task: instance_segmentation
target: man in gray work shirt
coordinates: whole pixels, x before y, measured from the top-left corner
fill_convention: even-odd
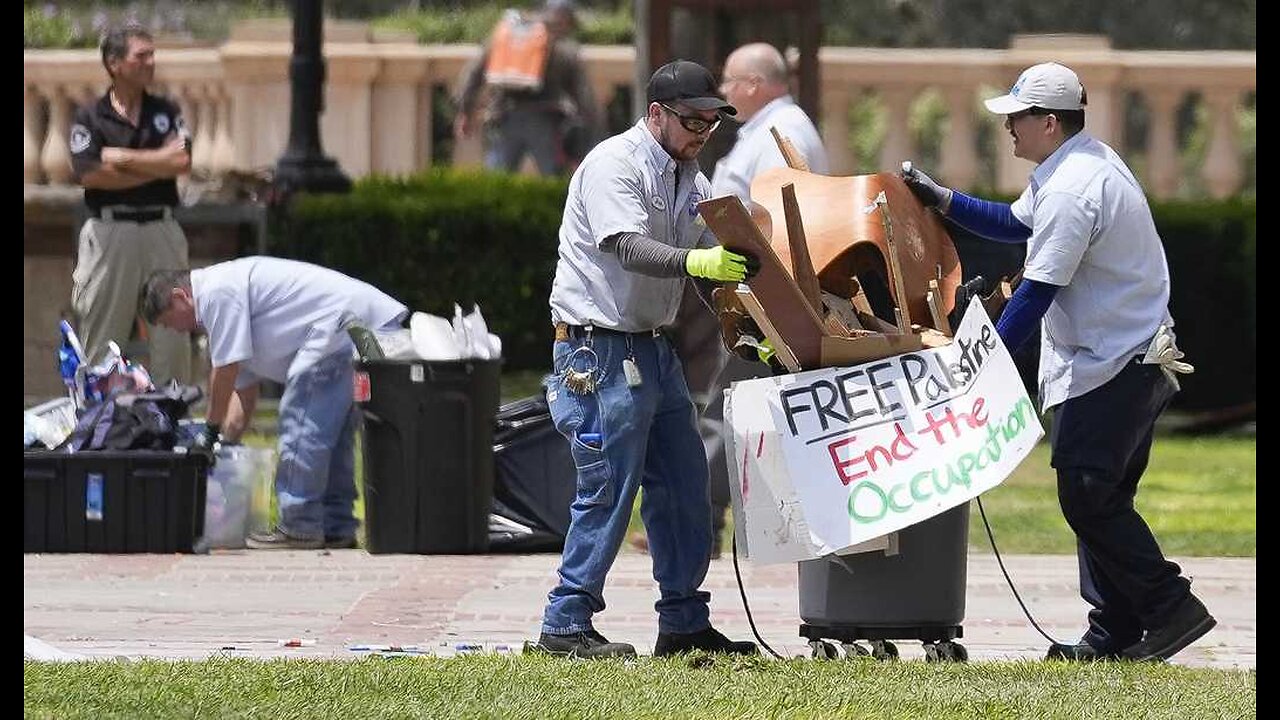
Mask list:
[[[559,259],[550,302],[556,333],[553,374],[546,381],[547,398],[557,429],[568,439],[577,471],[577,488],[557,586],[551,591],[536,650],[575,657],[634,656],[631,644],[610,642],[593,629],[592,615],[604,609],[603,585],[625,534],[637,490],[644,487],[641,509],[660,592],[658,637],[653,654],[660,656],[695,650],[755,654],[754,643],[731,641],[709,625],[708,593],[699,590],[709,565],[711,526],[707,467],[680,361],[660,329],[674,322],[685,277],[737,282],[746,278],[748,259],[718,246],[697,212],[697,204],[710,196],[710,184],[694,160],[723,115],[737,112],[718,92],[710,72],[693,62],[676,61],[659,68],[648,83],[648,114],[630,129],[603,142],[588,155],[572,178],[560,230]]]

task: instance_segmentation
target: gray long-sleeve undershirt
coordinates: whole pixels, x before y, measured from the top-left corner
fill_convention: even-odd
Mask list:
[[[688,276],[685,263],[689,250],[674,247],[635,233],[619,233],[605,239],[601,244],[602,250],[616,254],[623,268],[629,271],[648,276],[670,278]]]

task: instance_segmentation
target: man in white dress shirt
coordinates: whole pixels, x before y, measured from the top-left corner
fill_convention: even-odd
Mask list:
[[[770,44],[756,43],[743,46],[731,53],[726,62],[720,90],[736,107],[744,123],[738,131],[737,140],[731,151],[717,163],[712,179],[713,196],[736,195],[745,202],[750,199],[750,184],[756,175],[766,170],[787,165],[770,131],[773,126],[794,145],[814,173],[828,174],[828,161],[817,128],[790,95],[788,70],[782,54]]]

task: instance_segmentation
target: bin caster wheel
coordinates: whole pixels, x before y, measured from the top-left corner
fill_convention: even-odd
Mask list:
[[[845,654],[845,659],[852,660],[862,657],[870,656],[871,652],[863,645],[856,643],[841,643]]]
[[[931,662],[967,662],[968,658],[967,650],[960,644],[950,640],[933,643],[928,643],[924,645],[926,661]]]
[[[828,642],[820,640],[812,640],[809,642],[812,652],[813,659],[828,660],[837,659],[839,655],[834,645]]]
[[[893,642],[885,640],[871,641],[871,656],[878,661],[893,661],[899,659],[899,650]]]

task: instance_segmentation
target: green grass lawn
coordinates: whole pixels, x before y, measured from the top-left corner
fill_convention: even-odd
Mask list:
[[[1207,437],[1157,436],[1149,466],[1140,484],[1136,504],[1167,554],[1189,556],[1256,556],[1256,437]],[[1075,540],[1058,507],[1054,471],[1049,466],[1049,446],[1043,441],[1004,483],[981,497],[1001,552],[1030,553],[1075,553]],[[975,505],[971,514],[970,544],[973,549],[991,551]]]
[[[881,663],[872,660],[771,662],[760,658],[641,659],[634,661],[577,661],[493,654],[450,659],[408,658],[347,661],[279,661],[131,662],[24,664],[24,716],[36,718],[139,718],[143,717],[308,719],[391,718],[707,718],[900,718],[905,719],[1050,718],[1243,718],[1256,716],[1256,672],[1197,669],[1154,664],[1102,663],[1093,665],[1032,662],[928,664],[921,661]]]

